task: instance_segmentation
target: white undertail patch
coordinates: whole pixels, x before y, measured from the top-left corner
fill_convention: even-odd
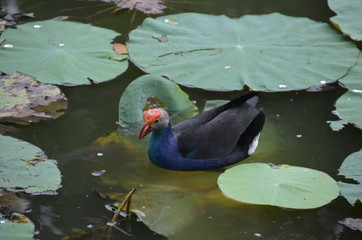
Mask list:
[[[252,142],[249,146],[248,153],[248,155],[250,155],[254,153],[258,145],[259,137],[260,137],[260,133],[256,136],[255,137]]]

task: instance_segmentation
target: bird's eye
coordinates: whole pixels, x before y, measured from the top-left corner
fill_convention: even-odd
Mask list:
[[[154,123],[158,123],[159,121],[159,119],[158,119],[154,121]]]

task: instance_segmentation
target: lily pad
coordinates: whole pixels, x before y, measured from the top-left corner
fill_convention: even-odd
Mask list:
[[[196,201],[196,193],[186,192],[167,191],[167,187],[160,185],[152,185],[154,186],[149,186],[145,189],[140,189],[133,195],[131,203],[131,210],[150,230],[166,237],[170,237],[175,235],[180,232],[184,231],[200,212],[201,205],[200,202]],[[125,196],[115,193],[105,196],[113,200],[123,200]],[[105,205],[108,210],[114,210],[114,204]]]
[[[247,15],[236,19],[220,16],[192,13],[184,13],[165,16],[154,19],[148,17],[140,27],[130,33],[130,38],[127,44],[131,60],[146,72],[167,77],[180,84],[200,88],[216,90],[240,90],[247,86],[258,91],[287,91],[307,88],[321,83],[334,81],[346,74],[349,68],[356,62],[359,51],[354,45],[326,23],[321,23],[305,18],[289,17],[277,13],[255,16]]]
[[[362,151],[360,151],[352,154],[347,157],[342,164],[339,170],[339,175],[342,175],[349,179],[352,179],[359,182],[355,184],[351,183],[339,182],[339,183],[341,190],[341,194],[347,199],[349,203],[353,205],[358,200],[362,200],[362,184],[361,186],[362,180]]]
[[[323,172],[307,168],[284,165],[276,166],[263,163],[252,163],[248,164],[242,164],[227,170],[219,176],[218,183],[220,188],[225,195],[235,200],[247,203],[256,204],[277,206],[295,209],[305,209],[316,208],[327,204],[339,195],[339,190],[338,185],[330,176]]]
[[[134,212],[143,223],[153,231],[166,237],[170,237],[184,230],[187,226],[195,217],[195,215],[199,213],[198,209],[200,206],[190,193],[186,193],[158,192],[158,194],[151,193],[142,195],[141,199],[135,198],[132,203],[132,212]]]
[[[32,240],[34,236],[34,229],[35,231],[34,224],[27,217],[21,214],[15,213],[13,213],[9,219],[7,219],[2,215],[0,213],[0,233],[1,239],[22,240]]]
[[[337,100],[336,105],[336,109],[340,117],[345,119],[349,122],[359,126],[359,128],[362,128],[362,113],[361,109],[362,101],[362,56],[360,53],[359,59],[356,65],[351,69],[347,75],[340,80],[349,90]]]
[[[80,23],[67,21],[47,20],[26,23],[17,26],[17,29],[8,29],[3,32],[2,36],[5,40],[0,47],[0,71],[10,73],[18,71],[34,77],[39,81],[45,83],[51,83],[63,85],[75,85],[90,84],[92,81],[97,83],[113,79],[127,69],[128,65],[127,61],[115,61],[120,57],[113,51],[111,41],[119,34],[111,30]]]
[[[338,131],[342,129],[343,127],[344,129],[344,126],[348,124],[348,121],[344,120],[337,120],[335,121],[327,121],[327,122],[330,126],[333,131]]]
[[[138,78],[129,85],[121,96],[119,107],[119,125],[124,126],[131,124],[141,123],[143,119],[143,110],[148,101],[151,97],[156,98],[164,104],[168,111],[172,113],[181,112],[185,114],[194,114],[197,110],[196,106],[190,101],[187,94],[181,90],[179,86],[172,82],[164,78],[153,75],[145,75]]]
[[[357,41],[362,41],[362,24],[361,26],[362,18],[362,1],[358,0],[328,0],[328,5],[337,15],[331,18],[331,21],[344,33],[348,35],[353,39]]]
[[[43,193],[54,192],[60,187],[61,179],[60,172],[55,161],[48,159],[41,149],[29,143],[7,136],[0,136],[0,153],[1,151],[0,160],[0,188],[11,189],[22,189],[28,193]]]
[[[32,77],[17,72],[12,74],[0,77],[0,121],[4,122],[7,121],[19,123],[38,122],[36,121],[47,119],[54,119],[65,113],[61,110],[67,109],[67,99],[58,87],[53,85],[38,82]]]

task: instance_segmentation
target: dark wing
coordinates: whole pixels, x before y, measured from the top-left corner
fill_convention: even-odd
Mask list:
[[[173,128],[174,132],[178,138],[180,150],[183,155],[194,159],[203,158],[225,157],[227,155],[234,149],[241,135],[259,112],[254,108],[259,98],[254,94],[248,94],[240,98],[223,105],[202,113],[195,117],[178,124]]]

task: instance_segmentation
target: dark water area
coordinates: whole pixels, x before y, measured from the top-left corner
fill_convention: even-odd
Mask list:
[[[12,135],[38,146],[52,159],[56,159],[62,174],[62,187],[55,196],[40,195],[36,196],[21,195],[31,201],[31,212],[26,214],[34,223],[39,233],[38,238],[43,240],[58,239],[71,235],[72,230],[76,228],[91,232],[111,219],[113,214],[104,207],[113,200],[101,198],[99,194],[125,193],[131,188],[137,188],[140,195],[148,191],[142,189],[159,187],[182,186],[186,193],[176,195],[186,199],[183,207],[175,206],[178,212],[170,219],[180,219],[184,222],[170,227],[174,233],[169,239],[184,239],[193,240],[204,239],[247,240],[251,239],[292,240],[302,239],[311,240],[353,240],[362,239],[362,234],[340,226],[337,222],[347,217],[355,217],[355,209],[341,196],[323,207],[309,210],[290,210],[276,207],[241,204],[224,197],[216,185],[217,176],[223,171],[215,171],[204,173],[178,173],[156,167],[147,158],[147,141],[138,141],[136,136],[128,136],[109,144],[103,144],[108,135],[117,130],[119,100],[126,86],[143,73],[131,63],[127,71],[112,81],[88,86],[60,87],[70,102],[65,114],[58,119],[22,126]],[[335,101],[346,91],[336,83],[315,91],[307,90],[278,93],[261,93],[258,108],[265,112],[267,119],[256,153],[245,161],[295,165],[311,168],[325,172],[337,181],[342,178],[337,175],[338,169],[345,158],[362,147],[362,131],[350,124],[339,131],[332,131],[327,121],[339,119],[333,113]],[[97,1],[53,0],[29,0],[20,2],[20,8],[25,12],[33,12],[36,20],[43,20],[61,16],[69,16],[70,20],[77,21],[111,29],[123,34],[121,41],[125,42],[129,32],[137,27],[148,16],[140,12],[116,9],[114,4]],[[307,17],[317,21],[328,22],[333,13],[328,7],[326,0],[268,0],[180,1],[165,1],[165,14],[192,12],[240,17],[246,14],[261,14],[277,12],[290,16]],[[83,236],[79,239],[167,239],[147,228],[142,222],[133,219],[129,222],[122,222],[121,227],[127,229],[129,224],[132,230],[126,233],[113,230],[111,236],[103,233]],[[211,92],[204,90],[181,87],[193,100],[202,99],[232,99],[238,97],[242,92]],[[165,199],[164,193],[157,194],[158,189],[150,195],[152,199],[141,204],[154,203],[155,199]],[[103,169],[107,172],[99,178],[90,173]]]

